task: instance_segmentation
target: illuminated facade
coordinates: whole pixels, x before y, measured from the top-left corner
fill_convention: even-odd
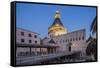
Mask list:
[[[85,50],[87,46],[86,39],[86,35],[85,31],[86,33],[85,29],[82,29],[78,30],[71,32],[61,35],[53,37],[47,38],[44,40],[43,39],[44,44],[49,44],[48,41],[50,41],[52,38],[58,47],[59,45],[58,52],[67,52],[72,51],[70,52],[75,51],[80,51],[84,53],[85,53]]]
[[[84,53],[85,53],[85,50],[87,46],[86,41],[86,33],[85,29],[82,29],[71,32],[68,32],[68,31],[63,25],[60,19],[61,18],[60,15],[59,11],[56,11],[55,19],[53,23],[48,29],[48,39],[47,37],[44,41],[43,39],[44,44],[50,44],[47,42],[51,40],[51,39],[55,40],[53,41],[57,43],[56,44],[58,47],[59,45],[58,52],[63,52],[76,51],[80,51]]]
[[[67,29],[66,30],[62,23],[60,19],[61,17],[59,11],[56,11],[55,19],[53,23],[48,29],[48,33],[49,37],[53,37],[58,36],[64,34],[66,34],[68,32]]]

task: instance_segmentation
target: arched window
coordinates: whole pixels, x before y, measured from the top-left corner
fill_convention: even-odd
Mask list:
[[[58,42],[61,43],[61,41]]]
[[[29,43],[32,43],[32,40],[29,40]]]
[[[74,42],[74,37],[73,40]]]
[[[79,40],[82,40],[80,38],[79,36]]]
[[[34,42],[37,43],[37,41]]]
[[[67,43],[67,38],[66,41]]]
[[[72,38],[69,40],[72,41]]]
[[[21,32],[21,35],[24,36],[24,32]]]
[[[82,40],[84,40],[84,36],[83,35]]]
[[[34,38],[37,38],[37,35],[34,35]]]
[[[64,39],[63,42],[64,44]]]
[[[29,37],[33,37],[31,36],[33,35],[29,34],[28,33]]]
[[[21,39],[21,42],[24,42],[24,39]]]
[[[76,42],[78,40],[76,36]]]
[[[69,38],[68,41],[69,43]]]

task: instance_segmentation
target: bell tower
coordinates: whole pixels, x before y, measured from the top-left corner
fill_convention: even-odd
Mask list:
[[[55,18],[53,23],[48,29],[48,35],[49,37],[53,37],[61,35],[68,33],[67,32],[66,28],[64,27],[60,19],[61,17],[59,11],[57,10],[55,15],[54,18]]]

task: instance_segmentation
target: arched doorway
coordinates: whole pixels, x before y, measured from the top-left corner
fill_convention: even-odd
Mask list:
[[[71,47],[72,43],[70,42],[68,45],[68,51],[71,52]]]

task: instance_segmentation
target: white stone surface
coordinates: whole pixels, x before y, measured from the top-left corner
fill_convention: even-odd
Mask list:
[[[40,44],[40,38],[38,33],[32,32],[21,28],[17,28],[16,33],[16,43],[20,43],[23,44],[21,43],[26,44]],[[21,39],[24,39],[25,41],[26,42],[21,42]],[[21,32],[24,32],[24,35],[22,37]],[[32,36],[33,37],[29,37],[28,34],[31,34]],[[32,40],[32,43],[29,43],[29,40]],[[34,37],[36,34],[37,38]],[[34,42],[37,41],[37,43]]]
[[[64,51],[68,51],[68,46],[69,48],[68,44],[71,43],[72,43],[71,47],[71,51],[85,51],[87,45],[86,42],[86,34],[85,29],[80,29],[82,30],[79,30],[67,33],[67,34],[62,35],[53,37],[54,38],[47,38],[43,40],[44,45],[45,44],[50,44],[47,42],[51,39],[52,39],[58,44],[55,44],[59,46],[59,47],[58,51],[63,52]],[[84,39],[81,38],[84,37]],[[77,37],[77,41],[76,39]],[[80,37],[80,41],[79,39]],[[72,42],[71,40],[72,38]],[[73,41],[73,39],[74,39],[74,40]],[[66,40],[67,40],[67,41],[66,42]],[[69,41],[68,42],[68,40],[69,40]]]

